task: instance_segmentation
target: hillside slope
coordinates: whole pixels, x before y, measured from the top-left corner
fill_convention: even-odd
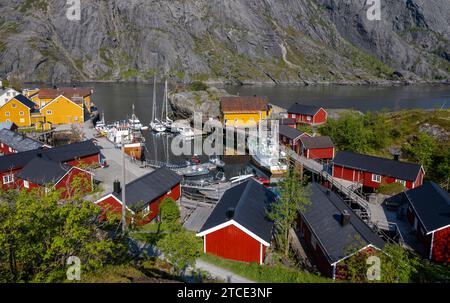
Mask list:
[[[382,0],[382,21],[369,21],[366,17],[365,1],[329,0],[169,0],[82,0],[82,21],[69,21],[66,16],[67,0],[0,0],[0,77],[17,76],[25,80],[59,81],[114,80],[149,80],[155,72],[168,74],[181,80],[215,80],[237,82],[345,82],[394,80],[398,79],[421,80],[448,80],[450,73],[450,2],[446,0]]]

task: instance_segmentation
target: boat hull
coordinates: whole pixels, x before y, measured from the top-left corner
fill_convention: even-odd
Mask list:
[[[259,168],[269,173],[273,176],[280,176],[284,175],[287,171],[288,170],[287,166],[281,165],[267,165],[263,164],[254,156],[252,156],[251,159],[252,163],[253,163]]]
[[[144,159],[144,144],[140,143],[134,143],[132,144],[125,144],[123,148],[125,153],[134,159],[141,161]]]

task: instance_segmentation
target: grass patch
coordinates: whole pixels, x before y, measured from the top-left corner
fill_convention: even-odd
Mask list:
[[[282,265],[277,265],[271,266],[267,265],[261,266],[255,263],[246,263],[222,259],[215,256],[203,254],[200,258],[205,261],[233,272],[236,274],[254,281],[262,283],[330,283],[334,282],[333,280],[314,274],[294,269],[288,268]]]

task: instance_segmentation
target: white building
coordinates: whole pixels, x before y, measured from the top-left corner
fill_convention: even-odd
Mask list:
[[[15,90],[11,88],[3,89],[0,88],[0,107],[1,107],[7,102],[13,98],[20,94],[20,93]]]

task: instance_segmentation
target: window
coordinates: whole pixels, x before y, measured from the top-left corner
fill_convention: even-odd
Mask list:
[[[143,213],[143,217],[146,217],[150,212],[150,204],[149,204],[144,208]]]
[[[16,108],[16,104],[14,102],[12,105],[12,108]]]
[[[0,143],[0,147],[3,148],[4,146],[4,144],[2,143]]]
[[[52,111],[51,110],[47,110],[46,114],[47,112],[47,115],[52,115]]]
[[[296,119],[296,114],[292,114],[292,118]]]
[[[167,193],[167,195],[170,195],[172,192],[172,190],[169,190]]]
[[[19,114],[20,116],[24,116],[24,112],[22,111],[20,111]]]
[[[311,121],[312,119],[312,117],[311,116],[307,116],[307,121]]]
[[[3,178],[3,184],[9,184],[14,182],[14,175],[12,174],[8,175],[4,175]]]
[[[5,112],[5,116],[9,117],[10,116],[10,112]]]
[[[24,180],[23,183],[24,187],[28,189],[29,189],[29,182],[26,180]]]
[[[14,150],[10,147],[9,146],[8,150],[11,154],[13,151]]]
[[[78,121],[80,119],[78,117],[74,117],[74,121]]]
[[[372,181],[374,182],[381,183],[381,176],[376,174],[372,174]]]
[[[20,123],[25,123],[25,119],[24,118],[20,118],[19,122],[20,120]]]
[[[396,179],[396,183],[397,182],[401,184],[406,187],[406,181],[404,180]]]

